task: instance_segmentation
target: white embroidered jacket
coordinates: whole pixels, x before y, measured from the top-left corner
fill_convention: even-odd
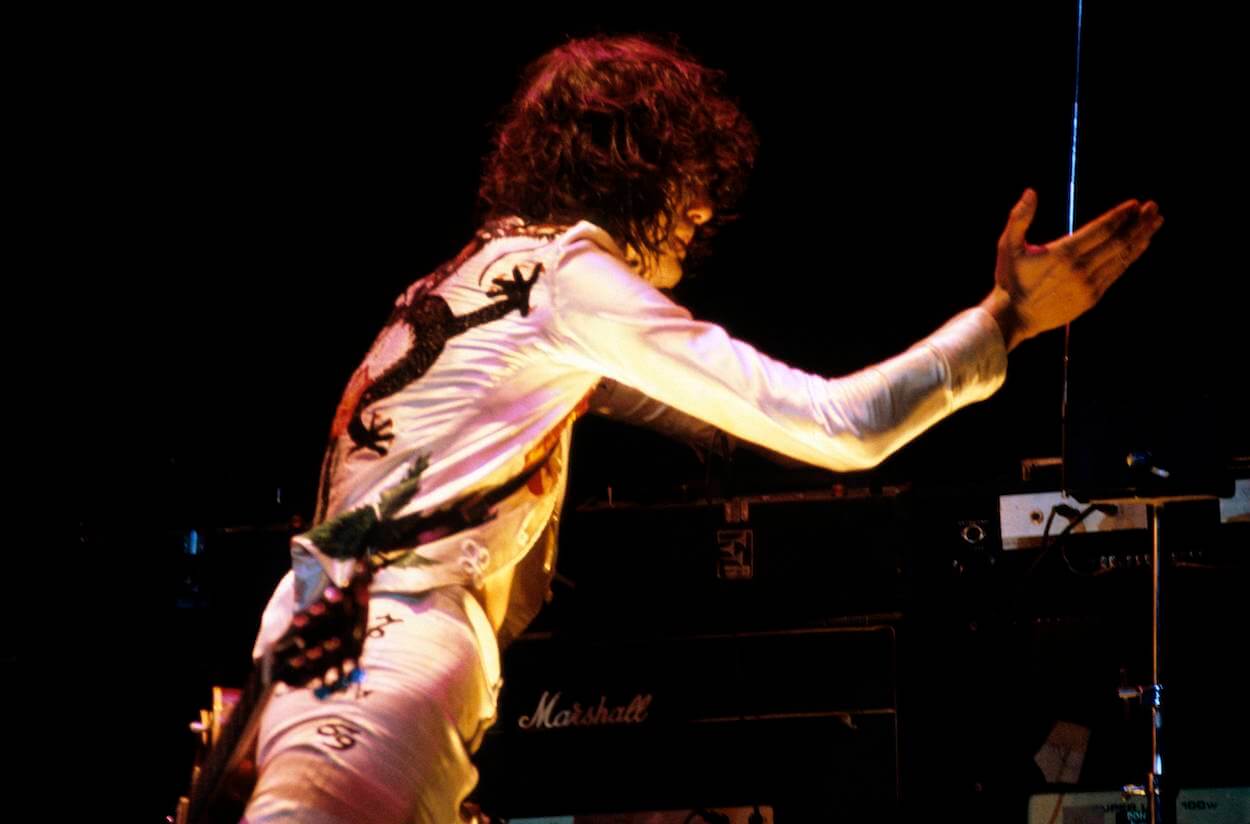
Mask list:
[[[790,367],[735,339],[715,324],[700,322],[640,277],[605,230],[585,221],[566,229],[532,229],[513,219],[497,226],[452,264],[409,288],[350,384],[337,418],[322,480],[321,521],[364,507],[378,507],[384,493],[402,483],[418,459],[428,460],[415,493],[400,514],[426,511],[518,476],[545,438],[556,446],[539,477],[497,506],[492,521],[425,544],[375,575],[374,590],[416,593],[452,583],[474,587],[505,575],[534,546],[564,497],[571,412],[604,377],[748,442],[836,472],[871,467],[949,413],[992,394],[1004,380],[1007,353],[997,323],[981,308],[965,311],[901,355],[845,377],[826,379]],[[293,567],[267,608],[257,650],[283,632],[297,603],[305,605],[328,576],[342,584],[351,565],[326,556],[306,533],[293,539]]]

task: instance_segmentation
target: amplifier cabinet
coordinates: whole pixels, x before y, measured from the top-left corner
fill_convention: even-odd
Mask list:
[[[496,726],[487,735],[477,760],[483,774],[478,796],[486,812],[505,817],[580,814],[763,804],[774,807],[778,821],[825,820],[852,809],[893,808],[899,798],[894,628],[873,626],[678,636],[604,636],[591,640],[574,635],[530,634],[519,639],[505,652],[506,679]]]
[[[901,603],[906,522],[899,495],[893,490],[876,494],[794,493],[647,506],[583,506],[567,513],[562,528],[554,598],[535,628],[598,627],[648,628],[664,632],[736,631],[817,626],[843,616],[895,612]]]

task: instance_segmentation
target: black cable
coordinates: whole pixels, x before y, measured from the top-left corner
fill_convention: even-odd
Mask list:
[[[1046,557],[1053,547],[1049,546],[1049,535],[1055,514],[1061,514],[1070,521],[1059,534],[1055,536],[1055,546],[1061,547],[1061,557],[1068,569],[1075,574],[1083,575],[1072,566],[1067,557],[1066,550],[1062,542],[1067,535],[1095,511],[1109,512],[1108,505],[1098,504],[1092,504],[1079,511],[1067,504],[1059,503],[1052,508],[1045,525],[1043,532],[1041,549],[1038,556],[1029,567],[1025,576],[1031,576]],[[1109,511],[1114,514],[1115,510],[1113,506]]]
[[[1026,577],[1031,577],[1037,568],[1048,554],[1048,542],[1050,529],[1055,515],[1063,504],[1058,504],[1052,508],[1045,523],[1043,531],[1041,547],[1038,555],[1030,565],[1026,572]]]
[[[1079,570],[1069,558],[1065,538],[1095,511],[1111,516],[1117,515],[1120,511],[1116,505],[1099,503],[1092,504],[1079,511],[1069,505],[1061,503],[1053,507],[1044,527],[1041,551],[1029,568],[1026,575],[1031,575],[1042,562],[1051,550],[1058,546],[1060,556],[1069,572],[1077,576],[1089,578],[1096,577],[1116,571],[1116,567],[1100,567],[1090,571]],[[1172,557],[1171,564],[1176,568],[1216,571],[1237,568],[1236,564],[1217,564],[1178,560]],[[1069,522],[1061,532],[1054,536],[1054,546],[1049,546],[1050,538],[1049,533],[1055,514],[1063,515]]]
[[[1079,514],[1078,518],[1070,523],[1060,535],[1065,536],[1094,511],[1099,511],[1105,514],[1118,514],[1118,508],[1113,505],[1092,504]],[[1096,569],[1091,572],[1083,572],[1075,568],[1068,556],[1066,543],[1061,543],[1060,548],[1060,556],[1068,570],[1073,574],[1082,577],[1095,577],[1110,572],[1111,568]]]

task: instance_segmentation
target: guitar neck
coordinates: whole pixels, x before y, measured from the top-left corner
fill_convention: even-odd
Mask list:
[[[239,781],[240,777],[247,778],[254,772],[256,766],[243,763],[250,759],[258,736],[261,713],[273,689],[273,685],[265,676],[263,665],[258,664],[253,670],[238,700],[230,711],[229,716],[221,727],[204,762],[197,770],[189,803],[187,821],[191,824],[212,820],[205,817],[208,812],[232,801],[242,806],[251,790],[250,782]]]

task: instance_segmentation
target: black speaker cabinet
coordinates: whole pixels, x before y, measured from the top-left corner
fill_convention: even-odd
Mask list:
[[[506,653],[504,670],[507,675],[497,724],[488,734],[477,759],[483,777],[477,794],[486,812],[504,817],[606,813],[767,804],[774,808],[777,821],[824,821],[850,810],[893,809],[899,797],[894,628],[880,625],[679,636],[599,636],[591,640],[571,634],[522,636]]]

